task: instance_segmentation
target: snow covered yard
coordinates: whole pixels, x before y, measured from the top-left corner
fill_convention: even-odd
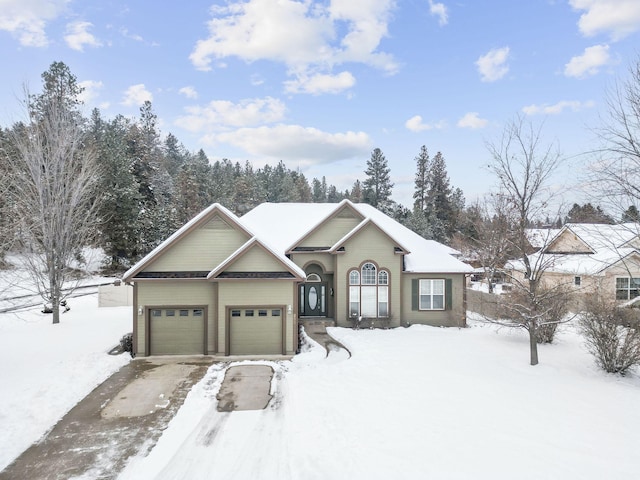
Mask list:
[[[275,397],[265,411],[218,413],[215,397],[225,371],[221,365],[214,365],[204,379],[193,388],[182,408],[148,456],[134,458],[119,479],[301,479],[413,479],[417,478],[460,479],[568,479],[637,478],[640,465],[637,447],[640,441],[640,377],[619,378],[599,372],[581,346],[581,339],[569,328],[559,334],[556,345],[540,347],[541,365],[528,366],[528,339],[519,331],[497,329],[491,325],[472,323],[471,328],[459,330],[415,326],[387,331],[334,329],[330,332],[349,347],[354,357],[332,353],[327,360],[317,345],[290,361],[271,364],[277,372],[272,387]]]
[[[0,470],[49,430],[72,407],[111,374],[130,361],[129,354],[110,356],[107,352],[116,345],[123,334],[131,331],[131,307],[97,308],[97,294],[70,299],[71,310],[61,316],[61,324],[52,326],[52,315],[41,314],[38,308],[20,312],[0,314],[0,430]]]

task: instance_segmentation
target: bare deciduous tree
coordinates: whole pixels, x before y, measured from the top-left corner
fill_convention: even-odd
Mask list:
[[[85,136],[77,112],[68,108],[63,101],[53,98],[39,106],[38,110],[28,107],[28,123],[21,129],[14,129],[14,142],[18,154],[10,166],[12,219],[17,229],[21,248],[24,254],[25,264],[43,300],[52,306],[54,323],[60,323],[60,303],[69,293],[68,286],[77,278],[75,270],[81,262],[81,248],[92,244],[96,228],[96,209],[99,197],[95,188],[98,178],[99,168],[92,152],[84,143]]]
[[[513,215],[512,248],[520,266],[510,279],[514,290],[512,294],[505,296],[504,310],[504,319],[491,319],[503,325],[526,329],[529,335],[531,365],[538,365],[538,354],[539,330],[546,325],[555,324],[559,321],[556,314],[557,298],[562,293],[560,289],[542,288],[541,283],[542,276],[549,266],[550,259],[543,255],[531,255],[527,230],[533,219],[545,217],[554,195],[551,184],[552,176],[563,161],[555,143],[542,144],[542,127],[537,128],[519,116],[507,124],[499,142],[486,144],[492,158],[489,168],[497,177],[500,190]]]
[[[629,67],[629,77],[621,83],[617,83],[607,93],[607,115],[603,120],[603,125],[596,131],[603,144],[598,160],[592,167],[597,187],[604,193],[603,200],[607,202],[609,207],[621,213],[633,205],[636,209],[640,206],[640,57]]]

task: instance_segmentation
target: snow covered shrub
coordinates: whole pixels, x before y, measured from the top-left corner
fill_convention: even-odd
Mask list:
[[[587,350],[594,356],[598,366],[609,373],[617,373],[623,375],[633,366],[640,364],[640,327],[637,310],[620,307],[613,302],[596,295],[586,299],[585,308],[580,321],[580,328],[585,340]]]
[[[125,352],[129,352],[133,358],[133,334],[131,333],[126,333],[120,340],[120,345],[124,353]]]

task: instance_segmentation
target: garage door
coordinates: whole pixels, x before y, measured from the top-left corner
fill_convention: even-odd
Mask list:
[[[188,308],[183,308],[150,309],[150,355],[177,355],[204,354],[205,310],[201,308]]]
[[[249,307],[245,308],[233,308],[229,310],[230,326],[230,355],[250,355],[283,354],[283,332],[282,328],[283,312],[282,308],[266,307]]]

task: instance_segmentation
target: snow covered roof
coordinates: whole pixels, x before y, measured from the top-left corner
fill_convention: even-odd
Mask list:
[[[571,252],[545,253],[541,251],[528,256],[532,265],[544,265],[544,270],[549,272],[580,275],[597,275],[618,262],[624,261],[640,253],[634,244],[639,241],[640,225],[633,223],[615,225],[599,224],[566,224],[559,232],[552,241],[545,242],[549,249],[553,249],[553,243],[564,235],[572,232],[586,247],[581,251]],[[515,260],[508,263],[517,270],[522,270],[522,261]]]
[[[409,252],[405,256],[405,271],[425,273],[470,273],[474,269],[454,257],[459,251],[432,240],[427,240],[368,204],[356,204],[344,199],[341,203],[265,203],[258,206],[239,219],[252,231],[276,251],[285,252],[299,241],[310,231],[325,221],[340,209],[346,206],[351,207],[362,216],[364,220],[369,219],[395,241],[399,243],[399,247]]]
[[[528,240],[532,247],[539,249],[544,247],[550,243],[553,238],[557,236],[561,229],[541,228],[526,229],[526,235]]]
[[[255,234],[241,222],[237,216],[220,204],[216,203],[210,206],[201,212],[175,232],[127,271],[123,276],[124,281],[128,281],[149,265],[166,250],[183,236],[187,234],[190,230],[206,220],[217,212],[221,214],[238,228],[246,233],[250,240],[238,249],[239,252],[249,244],[259,243],[265,247],[270,253],[274,255],[292,272],[303,278],[305,275],[304,271],[286,256],[283,251],[270,247],[257,239]]]

